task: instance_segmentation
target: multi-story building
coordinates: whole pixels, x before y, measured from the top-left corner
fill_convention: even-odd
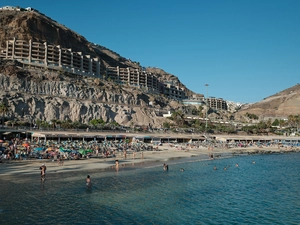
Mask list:
[[[188,105],[205,105],[207,104],[209,108],[220,110],[226,110],[228,109],[227,102],[221,98],[217,98],[213,97],[206,98],[205,99],[203,95],[198,95],[200,96],[193,96],[193,97],[188,99],[184,99],[182,100],[183,104]]]
[[[227,105],[226,101],[221,98],[217,98],[212,97],[208,98],[204,101],[207,101],[208,106],[213,109],[218,109],[227,110],[228,108],[227,109]]]
[[[176,86],[171,83],[164,83],[164,85],[162,89],[162,93],[169,98],[179,100],[181,100],[185,98],[185,95],[184,88],[182,88],[178,86]]]
[[[126,84],[132,86],[136,86],[140,88],[144,88],[149,91],[159,92],[160,83],[158,79],[154,74],[148,73],[139,69],[132,68],[126,67],[128,68],[112,67],[107,67],[106,70],[106,77],[118,83],[122,84]]]
[[[15,39],[6,41],[6,46],[0,49],[0,58],[11,59],[17,60],[21,62],[26,65],[41,67],[45,67],[55,69],[63,69],[67,72],[76,74],[80,75],[100,77],[100,58],[93,58],[89,55],[84,55],[80,52],[73,52],[72,49],[63,48],[59,45],[50,45],[46,42],[42,43],[33,41],[17,40]]]
[[[5,7],[1,7],[0,10],[1,10],[5,11],[3,10],[10,11],[15,11],[13,10],[18,11],[20,11],[20,8],[12,6],[3,6]]]
[[[36,67],[48,68],[55,70],[63,70],[69,73],[85,76],[101,77],[100,74],[100,58],[93,58],[89,55],[85,55],[80,52],[73,52],[72,49],[64,48],[59,45],[52,45],[45,42],[43,43],[30,40],[29,41],[23,40],[19,40],[15,39],[6,41],[6,45],[4,47],[0,47],[0,58],[17,60],[25,65]],[[185,99],[185,90],[184,88],[169,82],[165,83],[159,81],[156,74],[148,73],[143,70],[134,68],[106,67],[106,77],[113,80],[118,83],[132,86],[136,86],[149,92],[161,93],[169,98],[177,100],[181,100]],[[227,108],[226,102],[221,99],[209,98],[208,103],[211,108],[220,109]]]

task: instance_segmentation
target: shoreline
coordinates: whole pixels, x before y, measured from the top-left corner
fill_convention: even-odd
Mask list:
[[[128,157],[124,160],[122,152],[117,153],[115,158],[94,158],[75,160],[65,160],[63,165],[58,165],[57,161],[41,159],[27,160],[16,160],[0,163],[0,179],[7,176],[30,175],[39,175],[39,167],[44,163],[47,167],[47,174],[56,173],[76,172],[88,171],[113,169],[118,171],[126,167],[137,167],[141,168],[151,164],[155,165],[159,163],[174,160],[186,159],[196,157],[202,160],[210,160],[209,155],[213,151],[203,147],[197,148],[191,148],[187,150],[181,150],[175,147],[172,147],[168,145],[162,145],[164,146],[159,146],[157,151],[143,151],[143,159],[141,153],[142,152],[137,152],[134,159],[132,154],[128,154]],[[300,148],[299,147],[291,149],[283,148],[277,148],[273,146],[260,148],[255,146],[250,147],[240,147],[224,149],[220,148],[213,149],[214,159],[224,158],[221,156],[226,156],[230,155],[232,157],[240,155],[265,154],[300,152]],[[119,160],[119,169],[117,170],[115,164],[115,160]]]

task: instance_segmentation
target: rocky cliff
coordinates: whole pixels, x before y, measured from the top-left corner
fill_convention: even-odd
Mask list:
[[[125,126],[138,125],[160,127],[165,120],[160,114],[169,110],[175,110],[182,105],[175,102],[170,101],[159,95],[149,95],[136,88],[122,86],[98,79],[91,78],[75,77],[69,74],[63,74],[56,72],[45,70],[39,70],[25,69],[16,61],[5,60],[0,62],[0,97],[1,101],[9,104],[9,111],[6,116],[8,120],[13,119],[17,119],[25,121],[29,119],[48,121],[53,119],[77,121],[87,124],[91,120],[95,118],[101,118],[107,122],[115,121]]]

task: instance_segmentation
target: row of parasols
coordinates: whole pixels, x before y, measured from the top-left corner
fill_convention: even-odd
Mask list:
[[[57,155],[58,153],[63,154],[69,154],[71,153],[76,154],[80,153],[82,155],[86,155],[93,152],[93,150],[89,149],[82,149],[76,150],[60,148],[58,150],[53,148],[37,147],[33,149],[34,152],[39,153],[47,153],[53,155]]]

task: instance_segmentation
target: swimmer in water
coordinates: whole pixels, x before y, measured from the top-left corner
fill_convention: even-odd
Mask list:
[[[252,164],[255,164],[255,161],[253,161]]]
[[[237,162],[236,165],[237,168],[239,166]]]
[[[218,167],[214,166],[214,170],[217,170],[217,168]]]
[[[86,182],[87,189],[88,187],[89,189],[92,185],[90,175],[87,175]]]
[[[179,170],[182,172],[185,170],[182,168]]]

